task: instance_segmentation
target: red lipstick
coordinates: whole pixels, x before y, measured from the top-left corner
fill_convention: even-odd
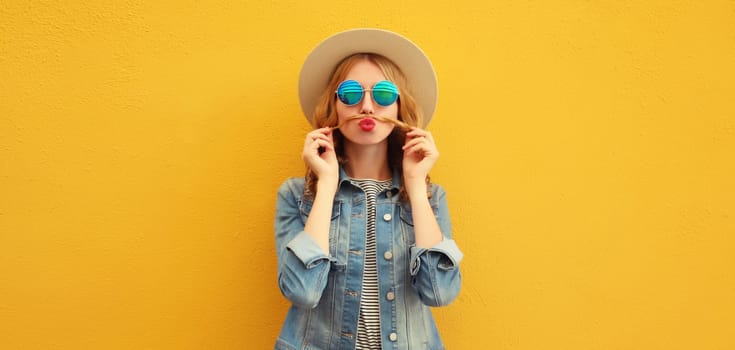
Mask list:
[[[369,117],[367,117],[360,120],[359,125],[362,130],[366,132],[372,131],[376,125],[375,120]]]

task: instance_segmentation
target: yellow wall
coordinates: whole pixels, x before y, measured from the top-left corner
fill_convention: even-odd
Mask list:
[[[471,2],[333,1],[124,1],[15,1],[0,3],[0,349],[271,349],[288,305],[277,290],[272,222],[276,188],[284,178],[304,174],[299,152],[308,127],[298,107],[296,88],[300,64],[313,45],[335,31],[358,26],[378,26],[401,32],[419,43],[434,61],[440,82],[439,109],[430,127],[443,154],[431,175],[447,188],[456,237],[465,253],[463,292],[452,306],[434,311],[447,346],[452,349],[735,349],[735,114],[735,3],[731,1],[540,1]]]

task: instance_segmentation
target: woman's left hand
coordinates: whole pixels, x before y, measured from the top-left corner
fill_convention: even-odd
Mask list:
[[[439,153],[431,133],[417,127],[413,127],[410,131],[406,133],[406,141],[403,147],[404,154],[403,159],[403,174],[406,181],[417,180],[423,182],[439,156]]]

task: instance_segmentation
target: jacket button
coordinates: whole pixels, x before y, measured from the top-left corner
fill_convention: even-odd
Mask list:
[[[393,256],[393,255],[391,251],[386,251],[384,254],[384,259],[387,260],[391,260]]]
[[[392,215],[388,213],[387,213],[383,215],[383,219],[386,221],[390,221],[392,219]]]
[[[395,332],[391,332],[393,333],[390,333],[389,338],[390,340],[395,342],[397,339],[397,334]]]
[[[388,292],[386,295],[386,299],[390,301],[393,301],[395,298],[395,296],[393,292]]]

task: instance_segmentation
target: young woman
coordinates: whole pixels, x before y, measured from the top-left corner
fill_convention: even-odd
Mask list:
[[[282,293],[292,303],[275,349],[444,349],[429,307],[447,305],[457,297],[461,283],[459,264],[462,254],[453,240],[444,189],[429,182],[428,172],[440,156],[431,133],[422,129],[432,116],[436,103],[436,78],[429,60],[415,44],[395,33],[374,29],[359,29],[339,33],[327,39],[315,48],[305,62],[300,75],[300,96],[302,107],[315,129],[306,135],[302,157],[308,169],[306,177],[289,179],[279,188],[275,221],[275,235],[278,258],[278,283]]]

